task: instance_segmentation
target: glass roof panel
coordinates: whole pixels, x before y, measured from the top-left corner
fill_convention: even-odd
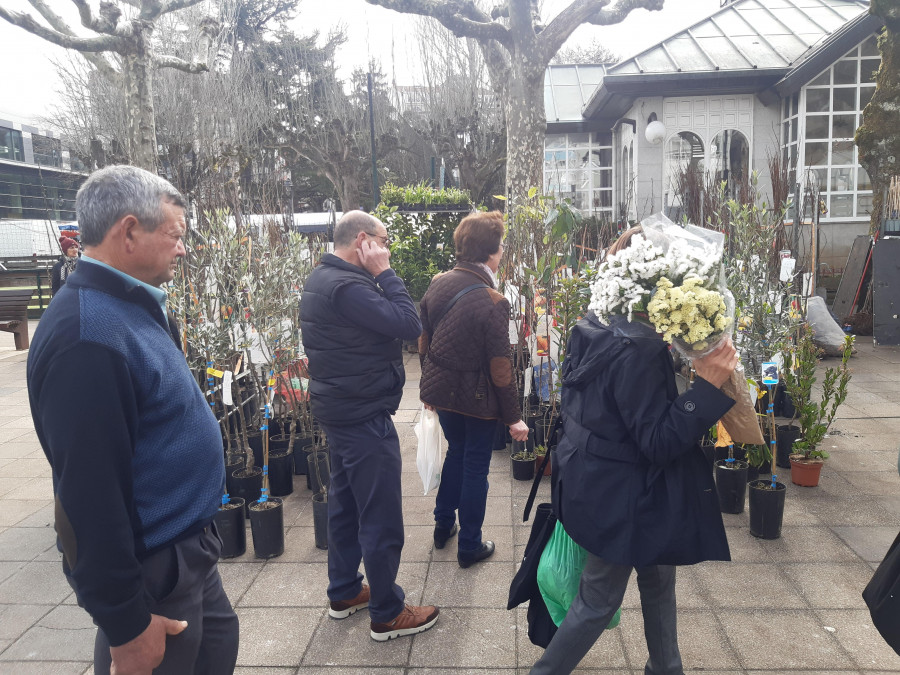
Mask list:
[[[788,34],[789,30],[786,26],[782,25],[772,14],[759,7],[747,6],[746,9],[742,5],[739,10],[740,15],[759,32],[767,36],[771,35]]]
[[[786,57],[790,62],[796,59],[807,50],[806,45],[794,35],[771,35],[766,37],[776,51]]]
[[[633,59],[632,59],[615,68],[615,74],[638,74],[639,70]]]
[[[687,36],[675,38],[667,42],[666,45],[673,57],[681,68],[686,71],[707,70],[714,67],[702,52],[694,41]]]
[[[740,14],[732,9],[730,9],[715,16],[715,20],[724,33],[732,37],[740,35],[756,34],[757,31],[750,27]]]
[[[858,10],[843,18],[827,7],[819,7],[817,8],[809,8],[806,11],[811,20],[818,24],[830,32],[840,28],[848,20],[858,14]],[[845,15],[841,11],[841,15]]]
[[[721,69],[741,69],[751,67],[730,42],[726,37],[719,37],[717,38],[706,38],[699,41],[704,49]]]
[[[732,36],[732,39],[750,59],[752,63],[761,68],[782,67],[786,65],[787,59],[783,58],[773,51],[765,41],[756,36]]]
[[[708,21],[706,21],[692,28],[692,32],[696,38],[704,37],[721,36],[722,34],[720,30],[715,27],[715,25]]]
[[[779,19],[793,30],[795,34],[807,33],[811,33],[817,36],[812,42],[816,42],[823,34],[819,27],[808,19],[805,13],[793,7],[789,7],[775,12]]]
[[[603,66],[587,65],[578,65],[578,75],[582,85],[588,84],[597,85],[601,82],[605,74],[605,70]]]
[[[579,86],[555,86],[553,89],[553,96],[556,109],[555,119],[564,120],[581,120],[583,103],[581,92]]]
[[[663,49],[658,47],[652,49],[638,57],[641,66],[645,72],[657,73],[668,72],[675,72],[677,68],[666,54]]]
[[[557,116],[553,98],[552,90],[550,86],[544,86],[544,95],[545,115],[548,120],[553,120],[557,119]]]
[[[552,77],[552,83],[554,86],[561,85],[575,85],[579,84],[575,66],[556,66],[551,67]]]

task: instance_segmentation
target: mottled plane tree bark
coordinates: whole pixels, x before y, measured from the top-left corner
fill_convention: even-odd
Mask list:
[[[0,18],[61,47],[78,51],[103,75],[112,78],[120,78],[125,97],[126,120],[128,128],[128,158],[133,164],[155,172],[157,167],[157,149],[153,99],[153,71],[159,67],[175,68],[192,74],[208,71],[207,58],[210,44],[217,31],[217,22],[208,16],[201,23],[195,58],[189,62],[171,55],[156,53],[151,40],[158,20],[165,15],[198,4],[202,0],[122,0],[118,3],[106,1],[100,3],[99,10],[96,14],[86,0],[71,0],[78,10],[82,26],[95,34],[89,37],[79,37],[62,17],[53,11],[45,0],[27,0],[47,24],[40,22],[27,13],[11,11],[0,4]]]
[[[552,58],[576,29],[582,24],[609,25],[620,23],[634,9],[661,10],[664,0],[574,0],[546,25],[542,22],[538,0],[508,0],[488,13],[480,8],[475,0],[366,0],[371,4],[404,13],[432,17],[458,36],[476,39],[483,52],[493,86],[504,108],[507,137],[507,195],[513,204],[522,203],[530,187],[542,186],[543,143],[546,126],[543,95],[544,73]]]
[[[869,11],[883,20],[885,28],[878,40],[882,58],[877,77],[877,88],[863,115],[863,123],[856,134],[860,162],[867,171],[871,179],[874,193],[872,223],[873,230],[880,225],[885,187],[889,187],[892,176],[900,175],[900,4],[895,0],[872,0]]]

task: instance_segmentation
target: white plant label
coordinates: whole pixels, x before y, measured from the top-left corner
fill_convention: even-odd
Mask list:
[[[233,371],[224,371],[222,385],[222,389],[223,403],[228,406],[233,405],[232,392]]]

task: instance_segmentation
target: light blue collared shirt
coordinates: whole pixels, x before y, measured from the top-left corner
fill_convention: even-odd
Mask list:
[[[166,314],[167,290],[148,284],[133,277],[103,262],[93,258],[83,253],[81,259],[109,270],[125,280],[131,287],[138,286],[145,288],[148,292],[160,305],[165,316]]]

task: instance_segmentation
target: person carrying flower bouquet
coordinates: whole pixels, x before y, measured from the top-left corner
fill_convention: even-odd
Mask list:
[[[624,304],[603,304],[599,298],[610,289],[595,286],[591,312],[575,326],[569,341],[562,376],[561,411],[564,431],[555,456],[553,506],[568,535],[588,553],[578,592],[566,616],[544,654],[531,670],[532,675],[559,675],[572,672],[609,623],[622,602],[632,569],[636,570],[649,657],[645,667],[645,675],[683,675],[676,629],[675,567],[710,560],[731,560],[711,474],[699,446],[700,437],[735,403],[718,389],[730,378],[738,358],[727,334],[707,354],[692,359],[696,375],[692,388],[679,397],[676,387],[672,359],[659,328],[647,321],[629,320],[628,309],[640,316],[652,293],[623,311]],[[675,265],[653,265],[657,254],[639,249],[646,243],[640,228],[631,228],[608,251],[608,266],[616,267],[615,257],[636,243],[641,260],[618,258],[618,269],[633,269],[633,279],[673,277]],[[609,283],[601,265],[600,284]],[[724,325],[713,316],[710,325]]]

